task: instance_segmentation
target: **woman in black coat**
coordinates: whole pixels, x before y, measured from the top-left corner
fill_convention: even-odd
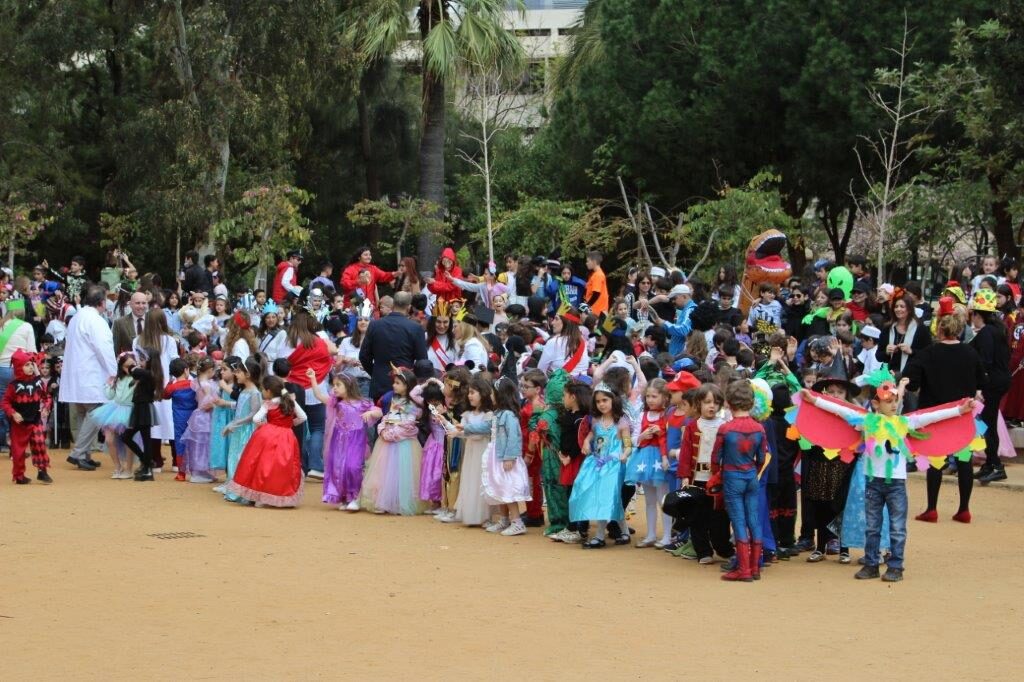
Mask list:
[[[982,359],[974,347],[959,340],[966,326],[964,319],[952,314],[939,318],[937,325],[938,341],[915,354],[905,368],[904,375],[910,381],[908,389],[919,390],[919,404],[922,409],[968,398],[975,398],[980,390],[983,395],[988,379]],[[953,519],[965,523],[970,521],[969,503],[973,487],[973,472],[970,462],[957,462],[957,472],[960,502],[959,509]],[[937,502],[942,479],[942,471],[930,466],[927,471],[927,509],[915,517],[918,521],[937,522]],[[995,434],[994,424],[990,431]],[[986,411],[989,404],[986,399]],[[993,405],[998,406],[998,400]]]

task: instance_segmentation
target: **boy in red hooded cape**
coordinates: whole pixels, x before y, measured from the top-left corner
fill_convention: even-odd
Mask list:
[[[462,290],[445,275],[449,275],[453,278],[461,279],[463,275],[461,269],[458,264],[455,252],[451,247],[445,247],[435,267],[434,277],[427,280],[429,291],[442,300],[449,301],[462,298]]]
[[[8,417],[11,435],[10,450],[12,461],[12,477],[15,483],[21,485],[32,482],[25,475],[25,448],[31,449],[32,463],[38,470],[37,480],[46,483],[53,483],[52,478],[48,475],[49,459],[46,446],[45,426],[52,401],[50,394],[45,389],[39,375],[38,364],[43,361],[43,356],[18,349],[12,356],[13,380],[8,386],[0,402],[0,407]]]

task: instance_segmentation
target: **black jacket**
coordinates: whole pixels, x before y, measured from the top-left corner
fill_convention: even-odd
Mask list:
[[[213,288],[212,277],[206,268],[199,264],[194,264],[187,269],[184,274],[184,279],[182,283],[182,288],[186,296],[193,291],[202,291],[212,298],[213,292]]]
[[[421,326],[399,313],[394,312],[370,323],[360,347],[359,359],[365,370],[371,375],[370,392],[371,397],[374,401],[391,389],[391,377],[392,365],[412,369],[416,360],[428,358],[424,331]]]

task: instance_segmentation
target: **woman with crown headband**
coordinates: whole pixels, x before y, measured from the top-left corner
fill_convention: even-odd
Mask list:
[[[258,352],[262,354],[271,360],[281,358],[286,338],[286,332],[282,324],[282,312],[279,306],[271,300],[264,305],[258,334]]]
[[[590,366],[590,359],[580,326],[581,320],[579,311],[564,304],[551,322],[553,335],[545,344],[537,367],[546,374],[563,368],[570,376],[586,376]]]
[[[438,373],[443,374],[454,361],[456,356],[455,345],[451,328],[452,322],[447,301],[438,298],[433,310],[433,314],[427,324],[426,338],[427,350],[427,357],[431,362]]]

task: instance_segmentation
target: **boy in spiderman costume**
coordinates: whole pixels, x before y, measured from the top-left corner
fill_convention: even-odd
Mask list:
[[[12,461],[12,477],[16,484],[23,485],[32,482],[25,475],[25,448],[31,449],[32,463],[38,470],[37,480],[46,483],[54,482],[47,472],[49,464],[46,442],[45,426],[52,403],[52,398],[40,379],[38,366],[43,360],[43,356],[18,349],[12,356],[14,379],[8,386],[0,402],[0,406],[9,419],[11,430],[10,450]]]

